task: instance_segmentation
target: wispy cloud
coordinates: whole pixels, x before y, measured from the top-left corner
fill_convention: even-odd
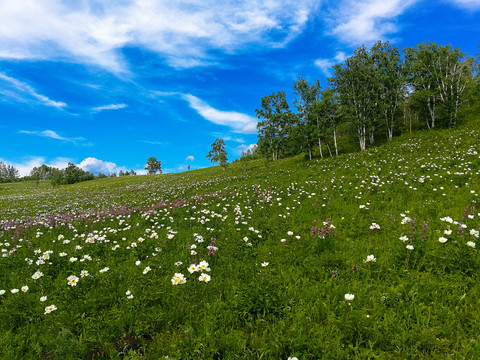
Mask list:
[[[120,49],[126,46],[135,46],[148,49],[164,57],[169,65],[180,68],[208,65],[216,61],[209,56],[209,50],[219,50],[231,53],[251,44],[274,47],[282,47],[299,34],[320,4],[320,0],[272,0],[267,2],[254,0],[224,1],[194,1],[190,0],[162,1],[140,0],[99,2],[95,1],[68,2],[59,0],[29,1],[0,1],[0,58],[17,59],[53,59],[95,65],[116,73],[129,71]]]
[[[257,144],[248,144],[250,145],[241,144],[243,145],[239,145],[236,149],[236,153],[237,155],[241,155],[243,152],[247,152],[248,150],[252,151],[257,148]]]
[[[54,131],[51,130],[37,131],[20,130],[19,133],[33,135],[37,136],[50,138],[63,141],[75,143],[78,142],[83,141],[86,139],[82,137],[79,137],[69,138],[60,135]]]
[[[231,127],[235,132],[249,134],[256,133],[257,120],[253,117],[239,112],[218,110],[212,107],[202,100],[195,96],[190,94],[183,94],[182,98],[188,102],[191,108],[198,112],[198,114],[207,120],[216,124]]]
[[[0,93],[14,99],[26,102],[32,101],[47,106],[56,108],[61,109],[67,106],[67,104],[63,102],[57,101],[52,100],[46,96],[39,93],[31,86],[26,83],[9,76],[3,73],[0,73],[0,86],[2,81],[6,85],[0,88]]]
[[[185,160],[188,161],[194,161],[194,156],[190,155],[188,156],[187,156]]]
[[[164,145],[167,143],[158,141],[143,140],[139,140],[139,142],[148,144],[153,145]]]
[[[319,68],[325,76],[331,76],[332,74],[332,68],[333,66],[342,62],[346,59],[346,55],[345,52],[338,52],[334,57],[330,59],[326,58],[320,59],[315,60],[314,64]]]
[[[127,105],[122,103],[123,104],[113,104],[96,107],[95,106],[92,110],[95,112],[100,112],[106,110],[117,110],[122,109],[127,107]]]
[[[467,8],[471,10],[480,10],[480,0],[448,0],[449,2],[454,4],[463,8]]]
[[[396,17],[400,15],[409,7],[421,0],[363,0],[359,1],[355,0],[342,1],[339,6],[332,11],[333,27],[332,34],[344,42],[357,45],[383,39],[389,34],[395,33],[398,29],[395,20]],[[336,19],[341,19],[338,23]]]

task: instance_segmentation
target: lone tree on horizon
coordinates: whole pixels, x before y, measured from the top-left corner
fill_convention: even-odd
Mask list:
[[[147,163],[145,169],[146,170],[147,170],[149,175],[156,174],[156,172],[157,172],[162,175],[161,162],[156,159],[156,157],[150,157],[147,161]]]
[[[216,162],[225,169],[227,165],[228,160],[227,157],[227,153],[225,149],[225,143],[223,139],[219,139],[217,138],[213,144],[210,146],[212,146],[212,150],[210,151],[206,157],[213,163]]]

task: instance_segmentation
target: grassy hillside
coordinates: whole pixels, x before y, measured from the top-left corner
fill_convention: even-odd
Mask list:
[[[0,184],[0,291],[0,355],[6,359],[118,359],[256,359],[383,358],[401,359],[478,358],[480,354],[480,300],[478,240],[480,225],[479,195],[480,191],[480,130],[474,123],[457,130],[417,133],[367,151],[330,159],[307,161],[300,157],[273,162],[261,160],[231,164],[226,171],[214,167],[180,174],[111,178],[55,188],[48,183]]]

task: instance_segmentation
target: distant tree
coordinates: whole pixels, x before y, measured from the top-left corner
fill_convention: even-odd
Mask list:
[[[98,173],[97,178],[97,179],[101,179],[109,177],[105,174],[103,173]]]
[[[191,169],[191,165],[187,165],[189,166],[187,168],[189,172]]]
[[[225,143],[223,139],[218,139],[218,137],[212,145],[211,144],[212,148],[206,157],[213,163],[215,162],[222,166],[225,171],[225,169],[228,161],[227,157],[227,153],[225,149]]]
[[[50,167],[44,164],[40,165],[42,166],[36,167],[35,167],[31,170],[30,175],[32,178],[40,180],[50,180],[53,176],[54,167]]]
[[[0,163],[0,182],[11,182],[20,177],[19,172],[13,165],[6,165],[5,163],[1,162]]]
[[[147,164],[145,168],[148,172],[148,174],[156,174],[158,171],[160,175],[161,173],[162,175],[161,162],[156,159],[156,157],[151,157],[147,160]]]

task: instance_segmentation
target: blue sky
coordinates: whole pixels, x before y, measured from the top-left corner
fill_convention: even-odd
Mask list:
[[[311,82],[319,79],[324,88],[332,65],[341,62],[362,44],[370,46],[377,40],[389,41],[400,48],[428,41],[452,45],[471,55],[477,54],[480,37],[480,0],[304,0],[239,0],[235,1],[183,0],[75,0],[0,0],[0,148],[0,161],[12,164],[25,176],[33,166],[44,164],[62,168],[70,161],[89,171],[109,173],[133,169],[141,173],[149,156],[161,159],[164,172],[175,172],[209,166],[206,156],[216,137],[225,139],[229,159],[233,160],[257,141],[255,109],[260,107],[261,97],[283,90],[292,99],[292,83],[300,76]]]

